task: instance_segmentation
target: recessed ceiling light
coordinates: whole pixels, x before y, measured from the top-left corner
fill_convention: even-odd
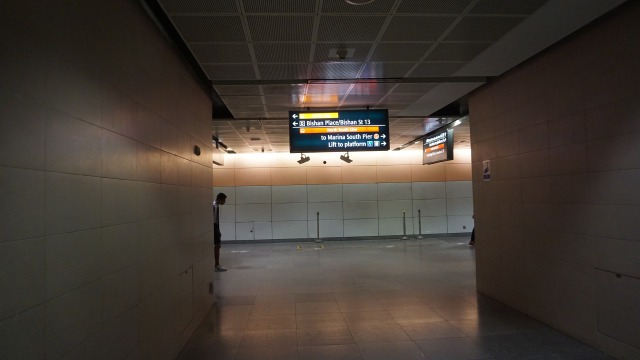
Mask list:
[[[259,141],[262,139],[258,137],[251,137],[250,140],[253,141]]]
[[[355,5],[364,5],[372,2],[375,0],[345,0],[348,4]]]

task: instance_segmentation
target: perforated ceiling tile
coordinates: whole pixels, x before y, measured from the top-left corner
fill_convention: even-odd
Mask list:
[[[355,84],[349,93],[351,95],[381,94],[385,94],[394,88],[398,84],[394,83],[384,83],[372,81],[373,82],[359,83]]]
[[[258,118],[265,117],[267,116],[265,111],[249,111],[245,112],[241,111],[234,111],[233,113],[235,118],[241,119],[252,118]]]
[[[468,61],[474,58],[488,47],[491,43],[439,43],[426,59],[428,61]]]
[[[255,80],[256,76],[252,64],[227,65],[229,64],[221,65],[206,65],[206,63],[203,67],[205,71],[211,80]]]
[[[307,90],[307,94],[328,94],[343,95],[347,93],[351,87],[351,84],[309,84]]]
[[[217,85],[213,87],[219,95],[259,95],[261,94],[259,85]]]
[[[356,78],[359,71],[362,65],[361,63],[322,63],[318,64],[313,64],[310,76],[310,78],[315,79],[352,79]]]
[[[394,4],[393,1],[374,1],[370,3],[361,5],[353,5],[348,3],[344,0],[323,0],[322,5],[322,13],[332,13],[355,14],[372,14],[376,13],[381,14],[388,14],[391,10]]]
[[[309,63],[311,44],[309,43],[256,43],[254,46],[256,57],[258,63]]]
[[[464,17],[447,35],[443,41],[494,41],[500,38],[523,20],[525,18],[519,17]]]
[[[172,17],[172,21],[187,43],[188,42],[245,42],[245,38],[240,16],[183,16],[180,15]]]
[[[264,111],[264,107],[263,105],[251,104],[229,104],[228,106],[231,111],[234,112],[260,112]]]
[[[289,84],[275,84],[271,85],[262,85],[262,87],[264,94],[273,95],[296,95],[304,93],[305,87],[307,85]]]
[[[348,95],[343,101],[343,105],[358,105],[363,107],[376,105],[381,100],[384,95],[382,94],[371,94],[367,95]]]
[[[223,101],[228,105],[236,106],[237,105],[260,105],[264,102],[261,96],[222,96]]]
[[[275,95],[268,96],[268,95],[264,97],[267,105],[271,104],[276,105],[287,105],[300,106],[303,102],[304,99],[302,95],[298,96]]]
[[[353,55],[343,61],[356,62],[364,62],[366,59],[373,43],[353,43],[349,42],[343,43],[332,43],[317,43],[315,49],[313,62],[329,62],[342,61],[336,57],[330,56],[331,50],[333,49],[337,52],[338,49],[353,49]]]
[[[189,45],[194,55],[200,63],[229,63],[233,64],[242,63],[251,63],[252,59],[247,44],[210,43],[204,44],[198,43],[194,43]]]
[[[544,4],[548,0],[520,0],[516,1],[508,0],[481,0],[471,9],[470,13],[475,14],[530,14],[534,12]]]
[[[403,0],[396,11],[396,13],[416,14],[421,13],[450,14],[461,14],[474,0],[431,0],[427,1],[423,0]]]
[[[304,0],[286,1],[252,0],[242,0],[245,12],[250,14],[257,13],[269,13],[294,14],[315,13],[317,0]]]
[[[414,66],[414,62],[408,63],[387,63],[378,62],[374,63],[367,63],[360,77],[363,78],[376,78],[380,79],[387,78],[400,78],[405,76],[410,69]]]
[[[410,76],[413,77],[432,77],[451,76],[463,66],[467,63],[465,62],[427,62],[419,64],[411,73]]]
[[[252,41],[311,41],[313,29],[314,16],[283,16],[269,15],[257,16],[247,16],[247,20],[251,35]]]
[[[374,41],[377,37],[386,18],[385,16],[321,16],[318,37],[318,41],[330,42],[343,41]]]
[[[457,18],[450,16],[394,16],[387,28],[382,38],[382,41],[422,41],[429,42],[436,41],[453,22]]]
[[[400,84],[392,90],[392,94],[413,93],[420,93],[425,94],[437,86],[437,84],[431,83],[403,83]]]
[[[211,14],[230,13],[238,13],[238,9],[235,0],[218,0],[214,1],[206,0],[158,0],[169,14],[182,13],[207,13]]]
[[[370,59],[371,62],[390,61],[388,62],[407,61],[416,61],[422,58],[426,52],[434,43],[426,42],[428,43],[378,43]]]
[[[259,64],[260,79],[307,79],[308,67],[310,67],[306,64]]]

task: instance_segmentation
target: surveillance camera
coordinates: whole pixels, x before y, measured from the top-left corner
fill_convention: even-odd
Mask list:
[[[348,53],[346,49],[339,49],[336,51],[336,55],[339,60],[343,60],[346,59]]]

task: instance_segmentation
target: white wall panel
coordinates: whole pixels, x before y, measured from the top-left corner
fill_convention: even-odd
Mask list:
[[[446,189],[445,182],[413,182],[412,185],[413,200],[422,199],[437,199],[446,198]]]
[[[469,216],[473,215],[473,198],[448,198],[447,201],[447,214],[450,215],[469,215]]]
[[[307,202],[303,203],[295,203],[273,204],[272,207],[272,221],[288,221],[292,220],[305,221],[307,220]]]
[[[273,239],[272,224],[271,222],[254,222],[253,225],[254,229],[255,237],[256,240],[267,239]]]
[[[457,233],[472,232],[474,222],[471,216],[448,216],[448,233]]]
[[[298,203],[307,201],[307,185],[293,185],[289,186],[272,186],[272,204],[287,203]]]
[[[378,236],[378,219],[355,219],[353,220],[344,220],[344,237],[363,236]]]
[[[235,224],[235,240],[255,240],[255,227],[253,222],[239,222]],[[223,235],[224,237],[224,232]]]
[[[263,221],[271,221],[271,204],[237,204],[236,207],[236,222]]]
[[[341,202],[312,203],[311,203],[311,201],[308,205],[308,220],[316,221],[317,215],[318,211],[321,221],[327,219],[343,219],[343,203]]]
[[[343,184],[343,201],[374,201],[378,200],[378,193],[377,184]]]
[[[308,199],[309,202],[328,202],[343,201],[343,184],[333,184],[331,185],[307,185]]]
[[[320,234],[321,238],[342,237],[344,236],[344,224],[343,220],[320,220]],[[312,238],[317,238],[317,232],[318,230],[316,221],[308,221],[309,237]]]
[[[236,188],[236,204],[271,204],[271,186],[242,186]]]
[[[412,217],[412,205],[413,205],[411,200],[395,200],[391,201],[378,201],[378,213],[380,219],[387,218],[403,218],[403,212],[406,212],[406,217]]]
[[[382,217],[379,221],[379,236],[392,235],[404,235],[404,226],[406,226],[406,234],[410,236],[413,232],[413,218],[406,218],[406,225],[403,224],[403,218],[390,218],[382,219]]]
[[[223,223],[232,223],[236,221],[236,205],[227,205],[225,202],[225,205],[219,206],[220,222]]]
[[[378,200],[412,200],[412,183],[378,183]]]
[[[414,234],[444,234],[448,232],[448,225],[446,216],[440,216],[436,217],[421,217],[421,224],[419,224],[417,216],[413,221],[414,229]],[[421,232],[419,232],[419,225],[421,225]]]
[[[418,215],[418,210],[420,210],[420,216],[445,216],[447,209],[447,199],[435,199],[433,200],[418,200],[413,202],[413,215],[417,217]]]
[[[473,194],[472,187],[472,181],[450,181],[446,183],[446,194],[447,198],[472,198]]]
[[[344,219],[378,219],[378,205],[377,201],[345,201],[343,204],[343,213]]]
[[[220,225],[220,230],[222,235],[221,239],[224,243],[225,240],[237,240],[236,237],[236,224],[237,223],[233,222],[228,223],[222,222]],[[213,242],[213,238],[211,238],[211,242]]]
[[[273,238],[279,239],[302,238],[308,238],[308,228],[307,221],[275,221],[272,223],[273,229]]]

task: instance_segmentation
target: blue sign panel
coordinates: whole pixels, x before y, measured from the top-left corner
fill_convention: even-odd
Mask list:
[[[388,111],[384,109],[374,110],[296,111],[289,111],[289,129],[290,153],[323,152],[383,151],[388,151],[390,147],[389,140],[389,130]]]

